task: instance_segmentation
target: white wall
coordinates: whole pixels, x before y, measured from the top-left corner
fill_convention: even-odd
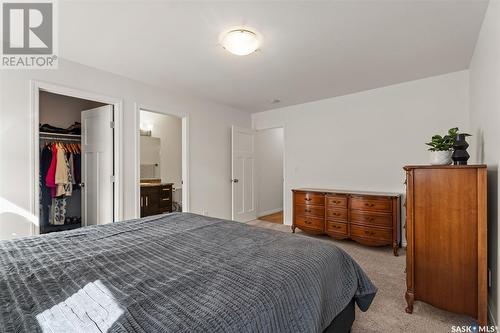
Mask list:
[[[488,257],[488,266],[492,272],[492,286],[489,290],[489,299],[490,313],[498,324],[499,310],[498,287],[500,283],[500,277],[498,273],[499,258],[498,253],[498,207],[500,203],[498,193],[498,177],[500,153],[500,29],[500,1],[492,0],[489,4],[470,67],[470,117],[471,125],[474,136],[469,140],[471,144],[472,160],[488,164],[488,242],[489,246]]]
[[[123,160],[124,218],[129,219],[135,217],[136,199],[134,195],[137,184],[135,170],[137,158],[136,151],[136,131],[138,118],[135,111],[135,104],[152,106],[156,110],[168,110],[168,113],[180,115],[189,114],[190,172],[190,207],[192,212],[201,213],[205,208],[209,215],[225,218],[231,218],[230,147],[230,126],[251,127],[250,114],[229,107],[176,95],[169,94],[163,90],[113,74],[61,59],[58,70],[44,70],[24,71],[18,70],[0,71],[0,156],[9,156],[0,162],[0,237],[5,238],[14,233],[18,235],[28,235],[30,223],[35,222],[33,217],[30,213],[32,204],[30,200],[30,152],[32,148],[30,137],[30,80],[33,79],[66,86],[122,99],[124,107],[123,121],[124,125],[123,142],[124,151]]]
[[[160,155],[160,174],[162,182],[167,183],[174,183],[174,188],[182,188],[182,119],[178,117],[161,114],[153,112],[141,111],[140,114],[140,123],[153,124],[152,135],[154,137],[160,138],[160,144],[161,148]]]
[[[291,224],[291,189],[299,187],[312,187],[401,192],[405,192],[403,166],[409,164],[428,164],[428,152],[424,143],[435,133],[442,133],[451,127],[457,126],[462,130],[468,130],[468,70],[453,73],[395,85],[358,93],[254,114],[252,118],[254,129],[261,129],[283,126],[285,133],[285,224]]]
[[[259,131],[257,131],[255,136],[256,178],[257,203],[258,217],[274,213],[283,210],[283,161],[284,145],[283,128],[276,128]]]
[[[40,100],[40,110],[39,121],[42,125],[46,123],[57,127],[66,128],[77,122],[81,122],[81,113],[83,110],[87,110],[105,105],[105,104],[93,101],[44,92],[42,91],[39,96]]]

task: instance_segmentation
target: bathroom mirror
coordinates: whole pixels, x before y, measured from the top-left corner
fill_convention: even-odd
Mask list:
[[[160,138],[149,136],[140,136],[140,176],[141,180],[161,179],[160,168],[160,153],[161,145]]]

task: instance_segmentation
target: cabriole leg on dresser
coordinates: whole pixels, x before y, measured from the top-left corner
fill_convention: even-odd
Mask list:
[[[405,294],[405,298],[407,303],[407,306],[405,310],[407,314],[408,312],[410,315],[413,311],[414,298],[414,294],[410,292],[407,291]]]
[[[295,233],[295,228],[297,228],[293,225],[291,226],[292,232],[293,233]]]
[[[397,242],[394,242],[393,245],[393,252],[394,256],[398,256],[398,251],[399,247]]]

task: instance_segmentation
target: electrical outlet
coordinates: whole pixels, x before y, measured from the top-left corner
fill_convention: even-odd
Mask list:
[[[489,267],[488,270],[488,287],[491,287],[492,285],[491,273],[491,269]]]

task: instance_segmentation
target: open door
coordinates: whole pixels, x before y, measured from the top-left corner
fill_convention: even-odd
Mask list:
[[[83,226],[106,224],[114,221],[114,169],[113,162],[114,158],[113,139],[113,129],[114,125],[113,120],[113,106],[107,105],[98,108],[82,111],[81,117],[82,121],[82,221]]]
[[[256,207],[254,179],[255,169],[255,155],[254,132],[253,130],[235,127],[233,125],[231,133],[232,148],[232,219],[241,222],[245,222],[256,219]]]

